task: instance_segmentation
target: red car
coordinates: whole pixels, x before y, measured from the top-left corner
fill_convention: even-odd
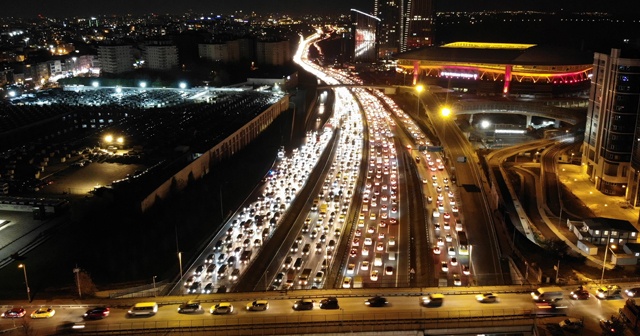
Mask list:
[[[7,318],[19,318],[24,317],[24,316],[26,313],[25,309],[21,308],[13,308],[9,310],[2,314],[2,317]]]
[[[109,315],[110,309],[107,307],[97,307],[95,308],[90,309],[82,316],[86,319],[101,319],[106,317]]]

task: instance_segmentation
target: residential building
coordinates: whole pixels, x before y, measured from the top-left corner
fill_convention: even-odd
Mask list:
[[[582,163],[586,173],[599,191],[607,195],[624,196],[634,207],[639,203],[640,166],[640,125],[638,125],[638,115],[640,111],[640,55],[637,50],[612,49],[610,54],[595,52],[584,138]]]
[[[283,65],[291,61],[292,57],[290,48],[289,41],[258,41],[256,45],[256,61],[258,65],[262,64],[271,65]]]
[[[114,73],[114,74],[132,71],[134,68],[133,47],[130,45],[102,45],[98,47],[98,59],[100,66],[102,72],[109,73]]]
[[[170,70],[177,67],[179,65],[178,60],[178,51],[177,46],[173,45],[170,41],[154,41],[144,46],[143,51],[143,59],[145,60],[146,68],[157,70]]]
[[[404,7],[404,1],[392,0],[375,0],[374,5],[374,15],[380,19],[380,23],[378,27],[377,37],[378,45],[378,58],[388,58],[395,54],[399,53],[400,47],[402,27],[402,15]]]
[[[567,221],[568,228],[577,236],[578,240],[588,242],[591,244],[600,246],[607,245],[624,245],[628,243],[637,243],[638,235],[638,231],[629,221],[625,220],[601,217],[596,217],[578,221]]]

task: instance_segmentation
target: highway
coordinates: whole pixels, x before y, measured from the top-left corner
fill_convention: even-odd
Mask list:
[[[286,328],[281,323],[285,322],[290,328],[301,327],[296,330],[286,329],[292,333],[309,333],[303,330],[305,324],[350,321],[371,321],[358,326],[345,322],[346,330],[379,330],[391,326],[398,328],[397,322],[407,319],[427,320],[422,323],[430,323],[432,328],[448,326],[463,327],[468,322],[480,323],[490,317],[508,324],[504,317],[518,315],[524,324],[532,325],[531,313],[543,315],[556,314],[584,318],[586,330],[598,331],[597,319],[608,317],[625,304],[623,299],[601,300],[594,298],[579,301],[569,300],[567,290],[563,302],[567,308],[554,311],[537,308],[526,288],[510,287],[493,288],[499,301],[495,303],[478,303],[474,295],[492,288],[465,288],[457,290],[451,287],[436,289],[388,289],[377,293],[367,289],[360,290],[306,291],[287,296],[279,293],[240,293],[158,298],[160,308],[155,316],[136,318],[128,318],[126,302],[119,301],[119,307],[111,307],[110,315],[102,320],[85,320],[85,331],[171,328],[177,332],[181,328],[206,327],[211,329],[222,325],[229,329],[244,328],[243,334],[259,334],[261,328],[272,328],[281,331]],[[87,308],[77,305],[74,307],[53,306],[57,314],[50,319],[30,320],[29,325],[37,334],[53,334],[63,325],[70,322],[82,322],[82,315]],[[446,293],[442,307],[425,307],[420,304],[420,298],[430,290]],[[178,302],[191,299],[199,299],[203,309],[195,314],[181,314],[177,312]],[[231,315],[211,315],[208,310],[215,302],[228,301],[236,308]],[[327,295],[338,296],[340,309],[332,310],[319,309],[317,302]],[[292,305],[301,297],[313,298],[317,301],[314,308],[309,311],[294,311]],[[256,312],[246,311],[245,305],[256,299],[268,299],[269,310]],[[367,307],[363,301],[373,295],[384,294],[389,304],[385,307]],[[1,319],[0,328],[7,329],[12,326],[13,319]],[[546,318],[545,321],[558,322],[562,317]],[[382,327],[377,321],[387,321],[387,327]],[[523,293],[515,293],[519,288]],[[510,293],[500,293],[506,289]],[[341,327],[336,323],[335,328]],[[415,328],[420,326],[410,325]]]

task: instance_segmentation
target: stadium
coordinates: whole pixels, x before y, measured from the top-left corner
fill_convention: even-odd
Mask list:
[[[482,96],[494,96],[498,95],[528,97],[572,97],[583,96],[588,93],[593,66],[593,54],[586,52],[557,47],[541,46],[529,44],[467,42],[455,42],[436,47],[430,47],[398,54],[397,69],[401,73],[413,75],[413,84],[421,82],[442,86],[454,91],[474,94]]]

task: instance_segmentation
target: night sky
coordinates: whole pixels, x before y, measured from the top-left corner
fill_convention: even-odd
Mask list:
[[[236,10],[253,11],[260,13],[287,13],[294,14],[315,13],[322,14],[347,13],[350,8],[355,8],[368,12],[372,10],[374,0],[229,0],[86,0],[2,0],[0,16],[32,17],[40,14],[44,16],[59,17],[121,14],[168,13],[183,13],[190,9],[198,13],[231,13]],[[462,11],[503,9],[516,10],[545,10],[557,11],[561,9],[568,11],[617,11],[625,7],[632,8],[637,0],[506,0],[435,0],[437,10],[441,11],[458,10]],[[610,9],[606,6],[615,6]]]

